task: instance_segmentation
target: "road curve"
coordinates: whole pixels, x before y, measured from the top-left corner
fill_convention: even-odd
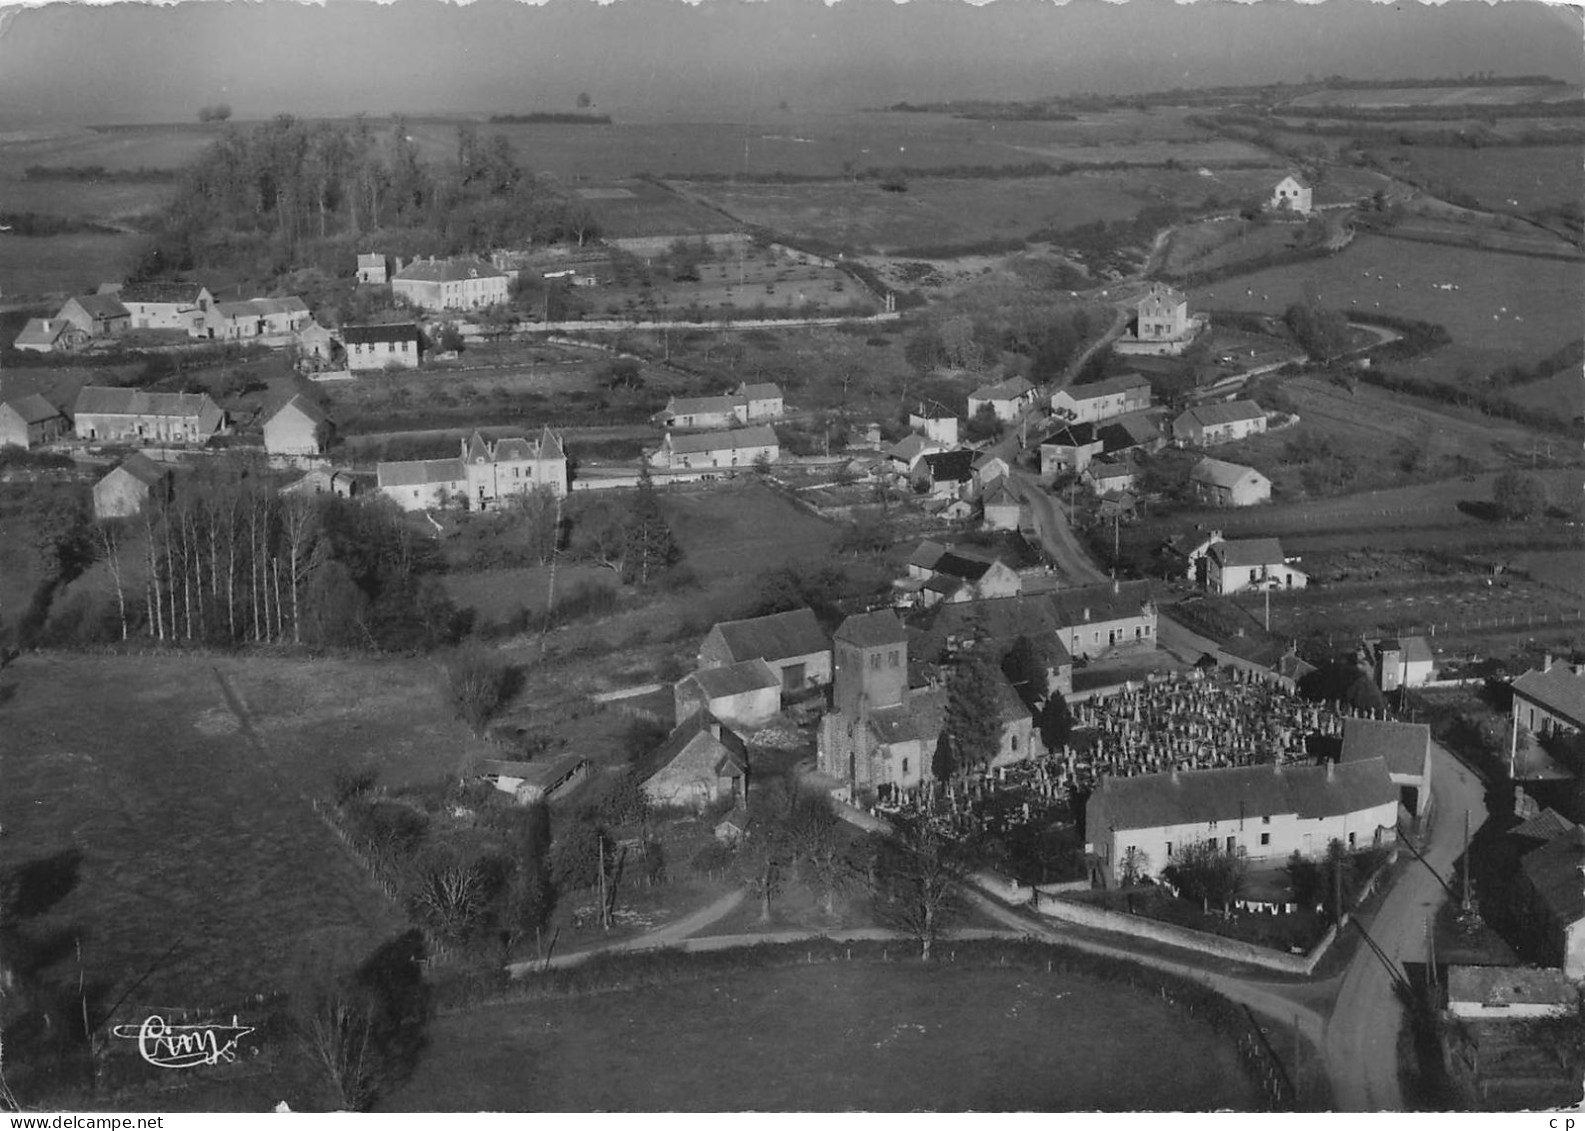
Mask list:
[[[1012,475],[1012,483],[1028,506],[1043,548],[1050,559],[1073,585],[1103,582],[1109,577],[1096,567],[1074,536],[1065,518],[1053,499],[1043,488],[1037,478],[1027,472],[1015,470]]]

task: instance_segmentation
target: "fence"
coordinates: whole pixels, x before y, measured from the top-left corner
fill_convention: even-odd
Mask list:
[[[1560,626],[1585,622],[1585,609],[1556,613],[1544,612],[1538,615],[1532,612],[1464,621],[1451,621],[1437,622],[1398,629],[1399,635],[1420,635],[1434,638],[1439,630],[1445,635],[1451,632],[1493,631],[1553,626]]]

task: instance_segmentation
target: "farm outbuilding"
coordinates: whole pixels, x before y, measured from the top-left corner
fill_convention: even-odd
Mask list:
[[[62,439],[71,429],[65,416],[47,400],[38,394],[28,394],[0,402],[0,447],[13,446],[30,449]]]
[[[742,801],[747,797],[749,765],[747,746],[742,737],[708,712],[700,710],[679,724],[658,748],[643,760],[644,792],[656,806],[701,810],[727,797]]]
[[[1198,500],[1209,505],[1227,507],[1249,506],[1269,501],[1271,497],[1271,481],[1253,468],[1208,457],[1196,464],[1189,474],[1189,481]]]
[[[94,516],[98,519],[127,517],[138,513],[146,503],[168,496],[171,488],[171,473],[140,453],[134,453],[95,484],[92,490]]]
[[[1346,764],[1380,757],[1387,766],[1391,780],[1399,787],[1402,805],[1416,820],[1428,815],[1432,799],[1431,786],[1432,765],[1430,728],[1428,724],[1346,717],[1344,724],[1340,761]]]
[[[302,394],[297,394],[280,404],[263,422],[263,437],[266,452],[273,455],[309,456],[323,454],[332,439],[334,428],[329,418],[318,404]]]
[[[796,692],[830,684],[832,669],[831,640],[810,609],[804,608],[759,617],[721,622],[714,625],[701,644],[697,659],[702,668],[723,667],[762,658],[777,673],[786,692]]]
[[[674,687],[675,718],[684,719],[702,710],[730,726],[751,729],[763,727],[781,712],[782,677],[763,657],[750,660],[727,666],[704,668],[683,678]]]
[[[1266,413],[1257,403],[1247,400],[1237,400],[1232,402],[1201,405],[1187,410],[1172,422],[1173,440],[1180,446],[1206,447],[1231,442],[1265,432],[1267,425]]]

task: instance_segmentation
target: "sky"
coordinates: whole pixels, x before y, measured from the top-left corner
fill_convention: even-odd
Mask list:
[[[1340,74],[1360,78],[1539,73],[1585,82],[1585,32],[1579,7],[1528,0],[1375,3],[1364,0],[1234,2],[992,0],[974,5],[963,0],[701,0],[546,0],[542,4],[481,0],[463,6],[432,0],[292,2],[191,0],[176,5],[47,3],[0,10],[0,116],[82,123],[191,120],[199,106],[224,101],[244,120],[285,112],[308,115],[571,110],[580,91],[621,121],[668,117],[731,121],[787,103],[796,110],[820,111],[961,98],[1031,98],[1083,91],[1111,93]]]

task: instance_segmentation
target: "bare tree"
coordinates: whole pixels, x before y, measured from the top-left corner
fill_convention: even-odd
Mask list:
[[[122,641],[128,639],[129,632],[123,572],[120,557],[120,528],[113,520],[105,520],[96,524],[95,531],[102,556],[113,579],[117,600]]]
[[[876,909],[880,917],[906,931],[921,944],[921,960],[930,961],[934,943],[948,923],[964,911],[957,887],[966,870],[957,845],[948,835],[926,820],[896,821],[893,834],[880,841],[873,871]]]

